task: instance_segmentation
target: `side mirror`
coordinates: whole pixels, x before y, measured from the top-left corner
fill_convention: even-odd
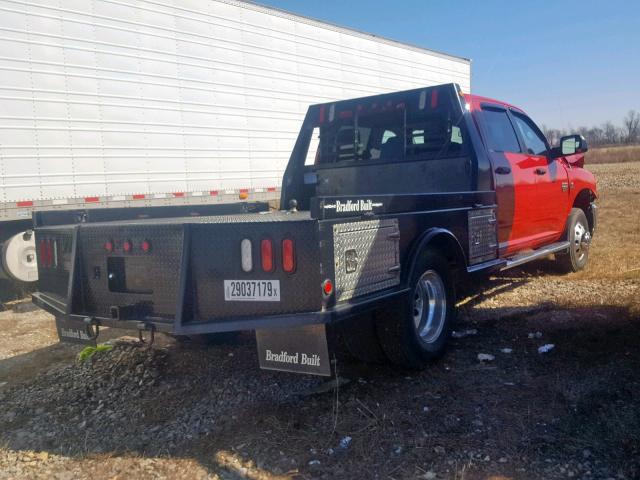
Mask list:
[[[561,138],[560,143],[560,153],[564,156],[577,154],[584,153],[588,151],[588,147],[587,143],[585,139],[582,135],[569,135]]]

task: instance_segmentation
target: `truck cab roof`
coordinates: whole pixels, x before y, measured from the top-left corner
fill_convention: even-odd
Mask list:
[[[470,105],[470,109],[473,111],[481,109],[482,104],[489,104],[496,105],[509,109],[515,110],[524,114],[523,110],[516,106],[503,101],[491,98],[478,95],[466,94],[462,95],[467,104]]]

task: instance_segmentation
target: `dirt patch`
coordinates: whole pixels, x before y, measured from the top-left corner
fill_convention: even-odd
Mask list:
[[[633,191],[640,177],[640,165],[602,166],[601,221],[592,252],[592,263],[585,273],[563,276],[555,274],[549,260],[487,281],[461,302],[457,332],[447,356],[423,372],[399,371],[387,366],[367,366],[339,357],[338,374],[350,381],[323,394],[309,394],[323,379],[258,370],[254,338],[247,333],[233,343],[212,347],[182,344],[164,336],[150,349],[128,338],[81,365],[75,361],[79,348],[56,344],[52,318],[42,312],[0,313],[0,478],[329,478],[434,479],[541,478],[630,479],[640,477],[640,277],[632,272],[640,267],[638,215],[640,197]]]

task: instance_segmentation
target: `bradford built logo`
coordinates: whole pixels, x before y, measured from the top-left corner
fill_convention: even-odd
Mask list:
[[[382,203],[375,203],[369,199],[361,199],[359,200],[350,200],[344,201],[336,200],[336,204],[330,204],[324,205],[324,209],[335,209],[336,213],[359,212],[364,212],[373,211],[374,208],[379,207],[383,205]]]
[[[271,350],[267,349],[265,353],[265,360],[273,362],[282,363],[320,367],[320,356],[316,354],[310,355],[303,353],[290,354],[286,351],[282,351],[279,353],[273,353]]]
[[[81,330],[77,329],[65,328],[61,328],[60,330],[60,334],[61,336],[71,338],[83,340],[91,340],[91,339],[86,333]]]

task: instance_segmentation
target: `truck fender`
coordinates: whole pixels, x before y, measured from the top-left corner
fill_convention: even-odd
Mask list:
[[[441,228],[430,228],[423,233],[416,241],[409,254],[405,278],[403,283],[408,284],[414,273],[417,261],[421,253],[427,248],[434,247],[438,249],[445,257],[449,262],[461,267],[466,266],[466,258],[460,243],[453,233],[448,230]]]
[[[583,188],[575,197],[573,203],[572,208],[579,208],[584,211],[588,221],[590,231],[592,235],[595,233],[597,222],[597,213],[596,206],[594,202],[597,198],[597,194],[588,188]]]

